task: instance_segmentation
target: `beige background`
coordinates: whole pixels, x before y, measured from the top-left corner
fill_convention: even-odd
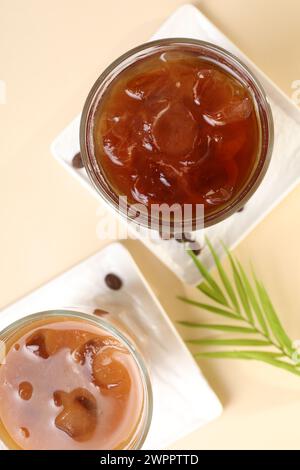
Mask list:
[[[7,84],[7,105],[0,105],[0,207],[1,219],[0,242],[0,306],[5,306],[99,249],[103,243],[96,238],[97,202],[50,157],[49,144],[61,129],[80,111],[89,88],[102,69],[125,50],[148,39],[168,15],[185,2],[179,0],[0,0],[0,78]],[[270,366],[254,363],[215,361],[203,361],[200,366],[224,404],[224,413],[220,419],[174,444],[174,448],[198,449],[235,448],[299,448],[300,379],[282,371],[273,370]],[[195,4],[271,77],[290,96],[291,82],[300,78],[300,27],[300,0],[204,0]],[[293,338],[300,338],[300,217],[300,187],[298,187],[241,243],[236,252],[245,263],[250,258],[268,287],[285,325]],[[173,297],[185,289],[191,295],[196,294],[192,289],[183,287],[175,277],[137,241],[127,241],[128,247],[165,308],[172,318],[195,317],[199,312],[184,307]]]

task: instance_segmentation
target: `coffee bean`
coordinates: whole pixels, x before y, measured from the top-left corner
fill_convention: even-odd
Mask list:
[[[190,250],[197,256],[202,252],[202,248],[200,244],[198,242],[194,241],[192,242],[190,242],[189,245]]]
[[[119,290],[122,286],[122,280],[116,275],[112,273],[110,273],[106,275],[105,280],[106,284],[110,289],[115,290]]]
[[[98,308],[94,310],[93,313],[95,315],[100,317],[106,315],[110,313],[106,311]]]
[[[246,206],[241,207],[237,212],[239,212],[239,213],[244,211],[245,207]]]
[[[73,157],[72,162],[72,164],[73,168],[78,169],[80,169],[84,167],[82,160],[81,155],[82,154],[78,153]]]

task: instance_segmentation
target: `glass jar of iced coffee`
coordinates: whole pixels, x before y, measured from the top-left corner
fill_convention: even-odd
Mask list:
[[[150,382],[146,366],[138,350],[126,336],[113,326],[102,319],[81,313],[66,310],[44,312],[28,316],[12,324],[0,333],[0,339],[5,349],[5,353],[0,366],[0,440],[5,448],[10,449],[50,450],[55,449],[78,450],[92,449],[97,450],[138,449],[142,446],[150,425],[152,410],[152,396]]]
[[[131,212],[138,223],[149,227],[150,207],[166,204],[170,207],[176,204],[182,207],[189,205],[192,229],[197,229],[197,204],[204,207],[204,225],[209,226],[224,219],[243,207],[259,185],[267,169],[271,157],[273,142],[273,124],[271,111],[264,90],[248,68],[237,58],[228,52],[212,44],[196,40],[180,38],[159,40],[142,45],[126,53],[109,66],[97,80],[88,97],[82,114],[80,135],[82,159],[88,174],[95,187],[107,203],[129,219]],[[129,209],[137,204],[146,208],[145,217],[136,217],[136,212]],[[120,196],[126,197],[126,204],[120,204]]]

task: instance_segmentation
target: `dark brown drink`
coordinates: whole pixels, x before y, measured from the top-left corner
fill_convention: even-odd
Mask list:
[[[120,195],[126,195],[130,203],[138,202],[149,206],[153,204],[203,204],[207,213],[230,202],[239,192],[250,176],[256,159],[259,143],[259,133],[256,112],[252,97],[245,85],[218,64],[207,61],[196,53],[170,51],[163,54],[159,53],[143,59],[123,71],[108,89],[95,114],[94,133],[95,153],[97,161],[114,191]]]
[[[152,226],[153,219],[149,214],[154,205],[183,206],[188,205],[192,215],[187,217],[192,231],[202,227],[203,215],[198,215],[197,206],[204,206],[204,225],[209,226],[222,220],[242,207],[257,188],[267,169],[271,155],[273,143],[273,124],[271,111],[263,89],[247,67],[231,54],[215,45],[195,40],[182,38],[160,40],[142,45],[123,55],[104,71],[95,84],[86,101],[81,121],[80,138],[82,159],[89,176],[102,197],[112,206],[134,222],[156,229],[164,222],[164,214],[159,220],[158,225]],[[146,214],[139,218],[130,208],[134,203],[143,204]],[[120,196],[127,196],[127,204],[120,204]]]

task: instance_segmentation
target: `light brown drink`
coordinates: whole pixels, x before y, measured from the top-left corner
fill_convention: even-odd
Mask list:
[[[131,448],[135,440],[142,418],[145,398],[141,371],[135,358],[125,343],[109,332],[93,323],[76,318],[58,316],[32,322],[10,336],[6,341],[7,350],[5,363],[0,366],[0,438],[9,449],[122,449]]]

